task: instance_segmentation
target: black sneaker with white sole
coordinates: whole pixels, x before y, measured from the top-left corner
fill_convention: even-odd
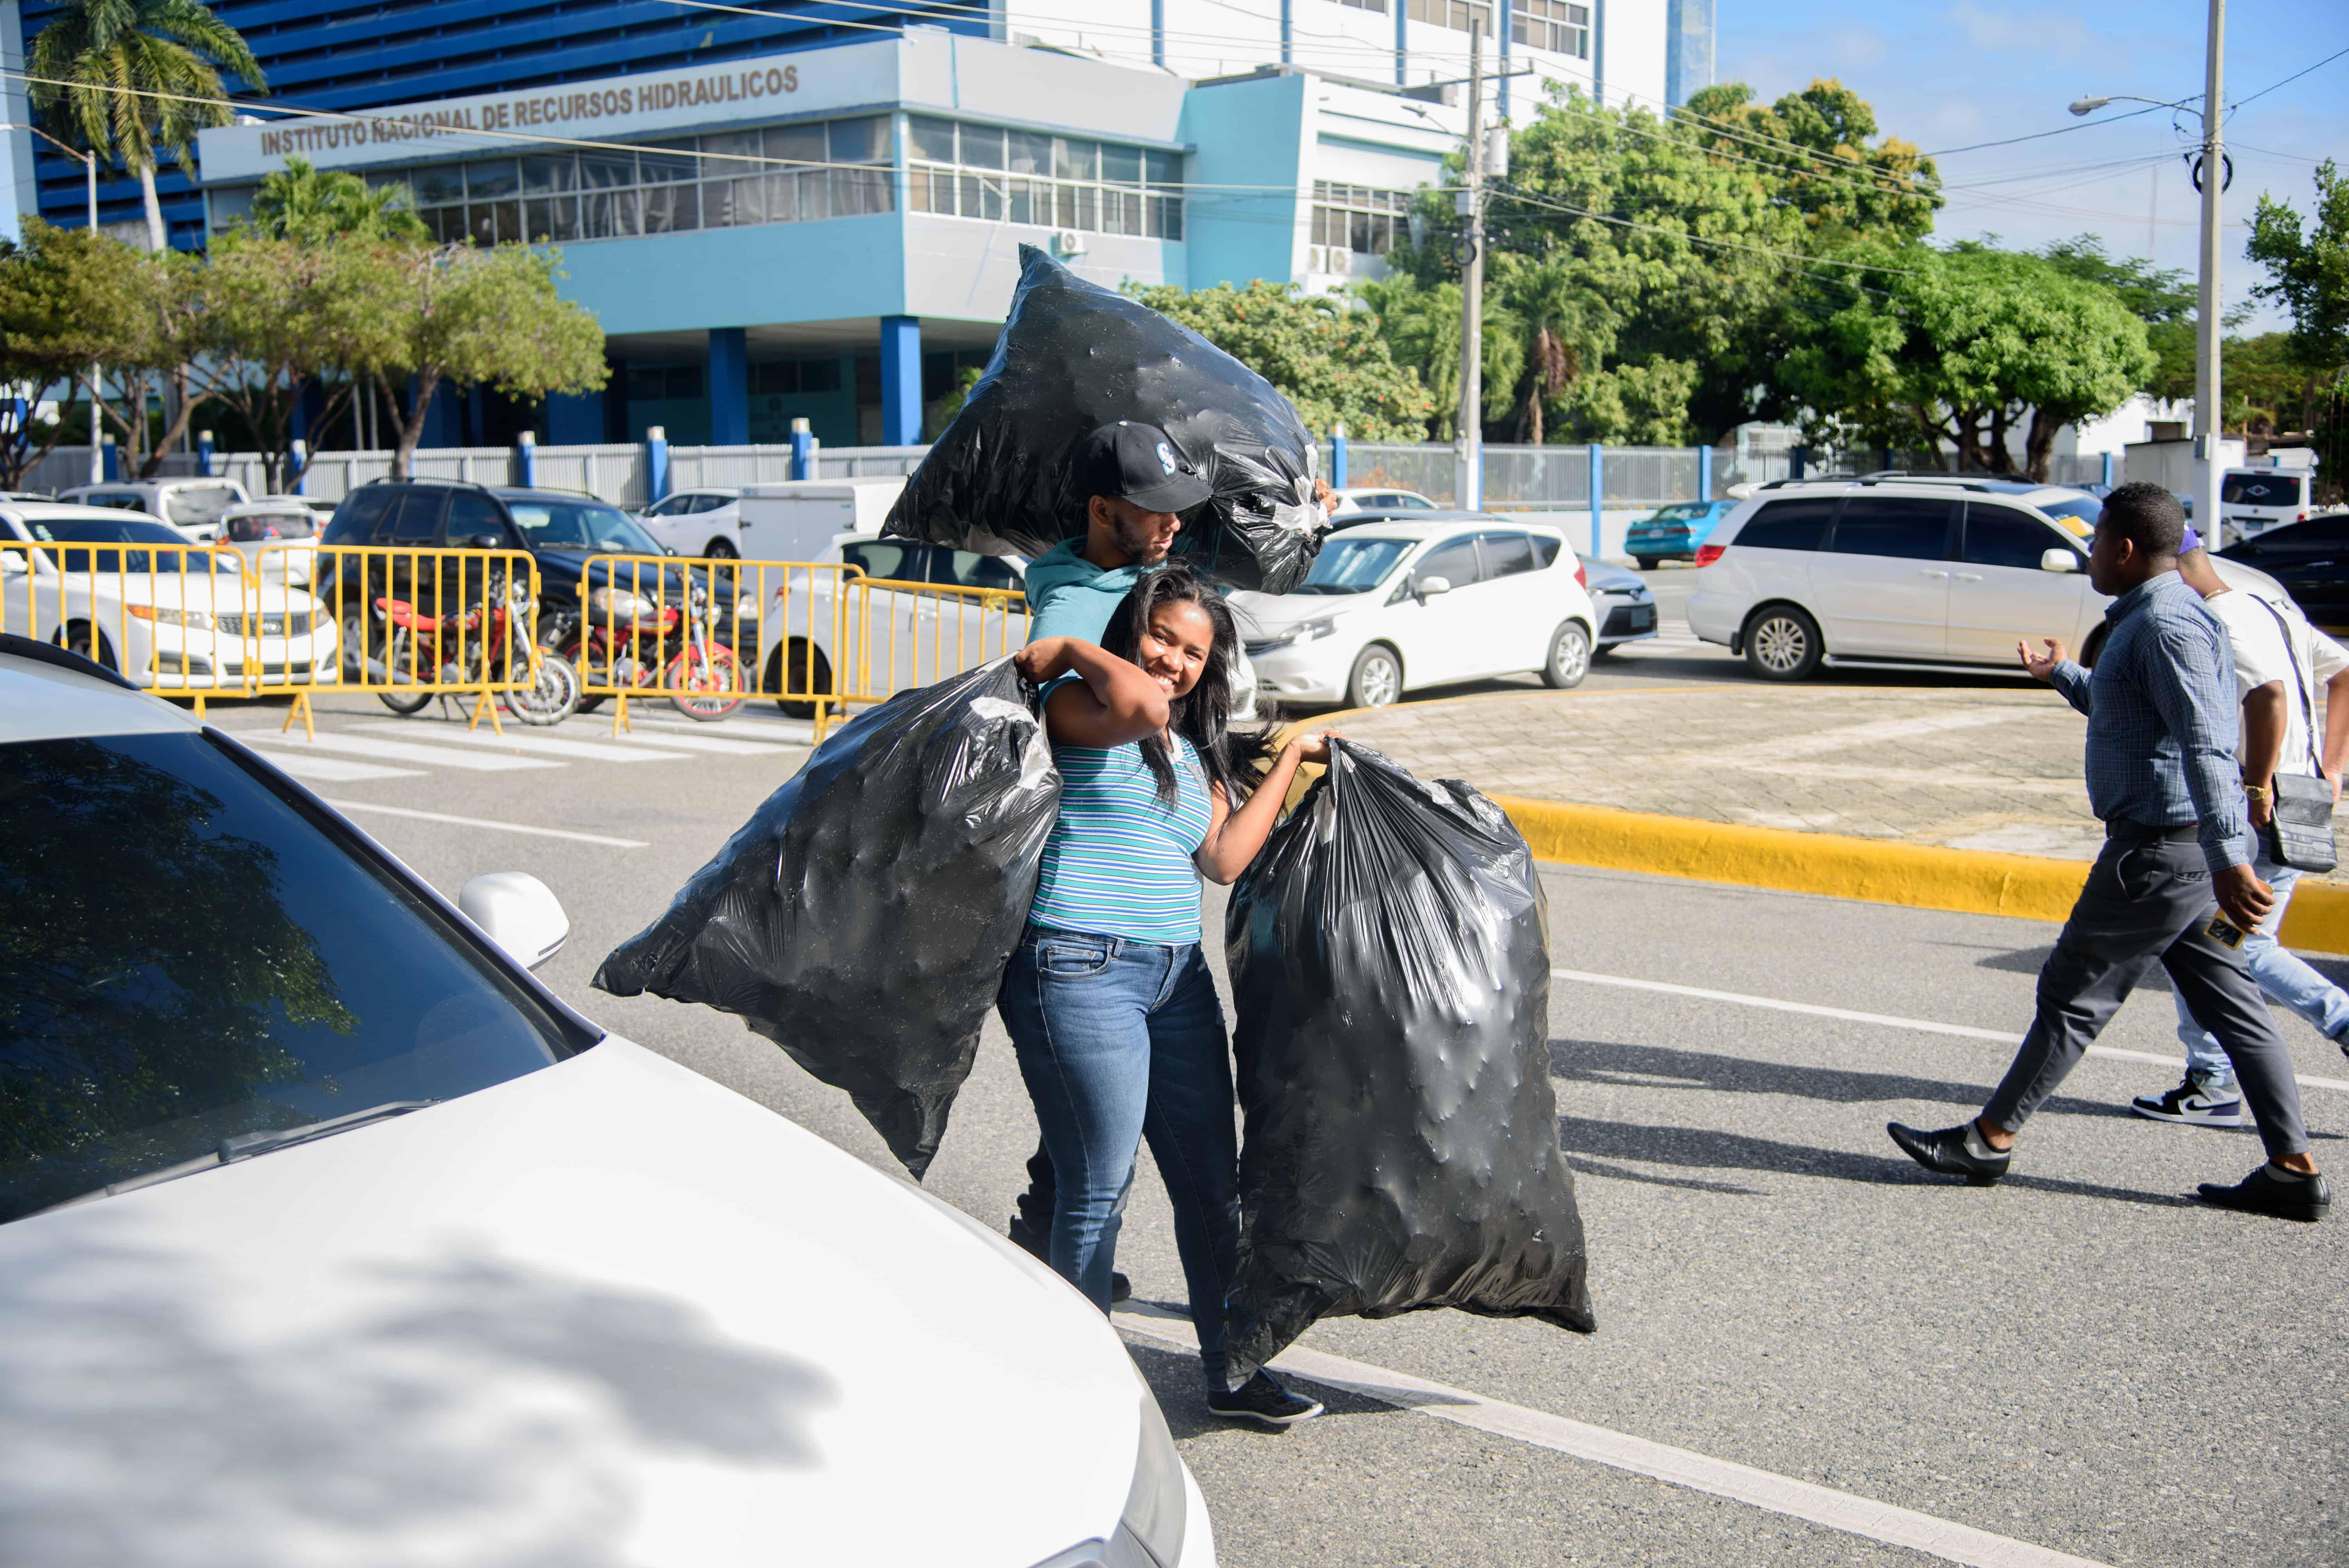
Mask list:
[[[1208,1402],[1211,1412],[1223,1418],[1248,1421],[1271,1429],[1281,1429],[1320,1414],[1323,1405],[1292,1393],[1266,1372],[1259,1370],[1237,1390],[1210,1393]]]
[[[2208,1079],[2189,1070],[2181,1084],[2161,1095],[2135,1097],[2131,1108],[2137,1115],[2152,1119],[2186,1125],[2239,1129],[2243,1123],[2241,1098],[2230,1081]]]
[[[1007,1237],[1039,1261],[1050,1267],[1049,1237],[1031,1228],[1022,1216],[1015,1215],[1008,1224]],[[1111,1277],[1111,1299],[1113,1304],[1129,1299],[1132,1294],[1131,1281],[1123,1273],[1113,1271]]]

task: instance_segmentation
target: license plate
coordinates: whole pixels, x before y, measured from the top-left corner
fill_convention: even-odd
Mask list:
[[[1653,606],[1635,606],[1630,609],[1630,626],[1635,633],[1653,630],[1655,626],[1655,610]]]

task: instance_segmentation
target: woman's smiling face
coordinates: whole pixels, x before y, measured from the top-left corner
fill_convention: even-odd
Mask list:
[[[1157,607],[1137,637],[1133,660],[1173,697],[1185,696],[1197,685],[1214,646],[1214,622],[1198,603],[1177,600]]]

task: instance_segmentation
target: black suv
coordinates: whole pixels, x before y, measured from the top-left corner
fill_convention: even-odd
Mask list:
[[[409,551],[439,547],[528,550],[537,564],[540,587],[537,640],[544,646],[564,647],[571,639],[588,593],[608,583],[600,567],[590,581],[586,562],[595,554],[662,555],[671,553],[616,507],[581,494],[452,481],[378,480],[352,491],[338,506],[319,544]],[[481,585],[446,567],[430,581],[417,581],[415,564],[433,558],[392,554],[387,566],[370,567],[367,583],[336,583],[337,557],[323,556],[311,590],[323,602],[336,604],[347,649],[381,643],[381,635],[362,642],[358,617],[378,596],[409,600],[426,614],[450,614],[480,596]],[[717,635],[735,644],[744,668],[755,669],[755,651],[736,639],[756,639],[755,621],[736,627],[731,575],[710,585],[704,572],[680,567],[661,569],[662,603],[685,607],[690,581],[710,587],[717,603]],[[624,573],[623,583],[642,593],[651,583]]]

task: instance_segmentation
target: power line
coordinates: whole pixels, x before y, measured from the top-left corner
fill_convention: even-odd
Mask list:
[[[1907,275],[1920,275],[1916,269],[1844,262],[1772,248],[1716,240],[1662,226],[1619,218],[1587,209],[1529,195],[1511,182],[1501,187],[1509,199],[1532,205],[1626,228],[1667,235],[1688,243],[1763,255],[1808,265],[1841,266],[1862,271]],[[1826,281],[1849,282],[1830,278]]]
[[[1949,149],[1924,155],[1930,157],[1943,157],[1958,153],[2005,146],[2062,135],[2115,123],[2153,112],[2168,105],[2153,105],[2101,119],[2061,127],[2052,130]]]
[[[2246,105],[2349,54],[2349,46],[2338,51],[2229,106],[2227,110],[2230,114]]]

